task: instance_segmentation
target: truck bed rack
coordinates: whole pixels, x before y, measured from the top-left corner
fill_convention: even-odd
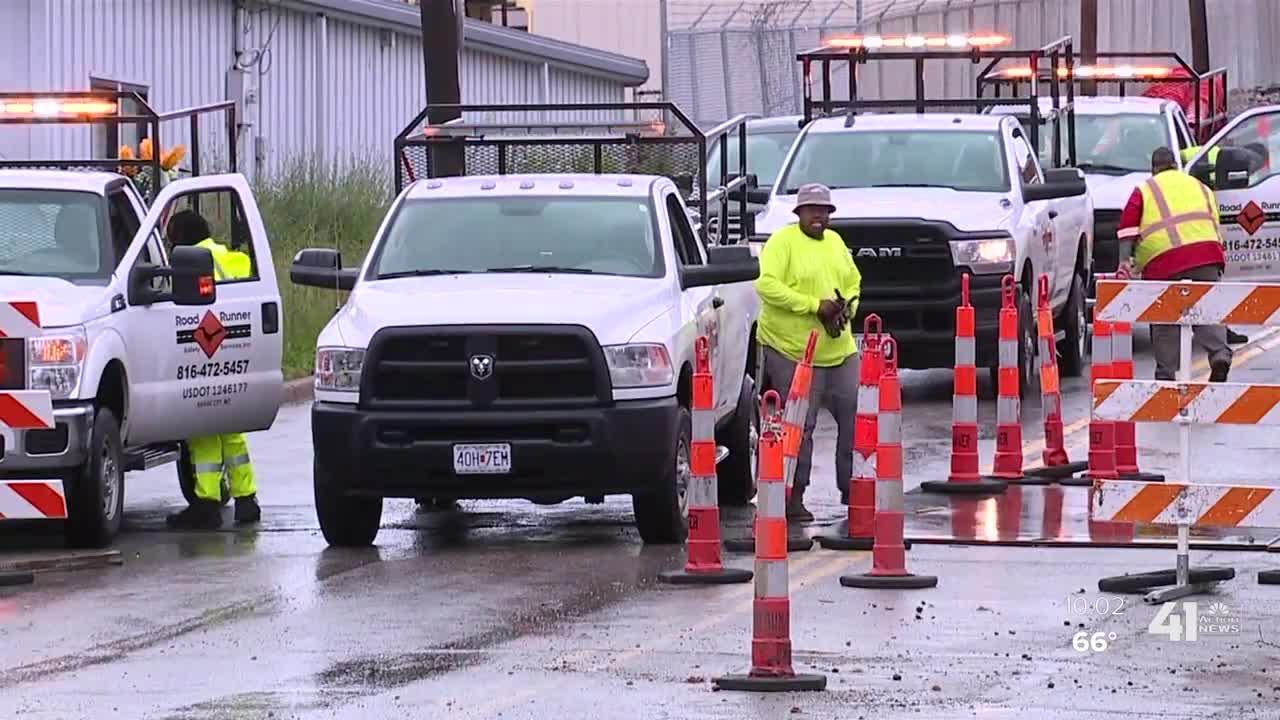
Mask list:
[[[111,158],[15,159],[0,158],[0,169],[9,168],[106,171],[132,175],[148,203],[154,200],[159,188],[161,150],[164,146],[161,131],[161,123],[185,120],[189,122],[190,140],[187,156],[192,176],[201,175],[201,152],[200,119],[206,115],[223,113],[226,132],[230,171],[235,173],[237,152],[236,142],[237,128],[236,104],[232,101],[213,103],[164,113],[156,112],[138,92],[93,90],[56,92],[12,91],[0,92],[0,126],[54,126],[83,125],[116,128],[133,124],[138,130],[139,139],[150,138],[155,149],[151,160]],[[125,102],[137,108],[135,112],[122,115],[120,111]],[[108,148],[109,153],[118,148]]]
[[[1076,54],[1070,36],[1064,36],[1041,47],[1029,49],[996,49],[980,46],[940,49],[896,48],[872,48],[861,45],[825,45],[796,54],[803,71],[803,122],[807,124],[818,116],[842,112],[852,116],[860,112],[894,110],[904,110],[922,114],[928,111],[972,107],[975,114],[996,106],[1027,106],[1031,123],[1027,130],[1034,148],[1039,152],[1041,119],[1052,120],[1054,138],[1052,156],[1055,167],[1062,167],[1061,119],[1065,119],[1068,153],[1067,164],[1075,164],[1074,86],[1063,80],[1063,73],[1070,78]],[[1025,97],[983,97],[981,82],[974,97],[927,97],[925,75],[927,63],[931,61],[961,60],[976,64],[989,61],[979,77],[1001,62],[1009,59],[1019,59],[1038,69],[1050,67],[1043,78],[1031,83],[1031,92]],[[914,95],[906,98],[874,100],[859,98],[858,67],[874,61],[895,61],[912,62],[914,70]],[[848,100],[833,99],[832,63],[846,63],[848,68]],[[1046,114],[1039,106],[1041,79],[1047,81],[1053,108]],[[818,65],[821,98],[814,98],[813,66]]]
[[[619,103],[429,104],[394,138],[395,192],[416,180],[440,177],[444,175],[440,153],[461,143],[464,175],[549,174],[587,173],[664,175],[673,179],[685,195],[687,203],[699,213],[698,233],[704,244],[708,244],[707,219],[712,203],[716,203],[722,228],[728,221],[730,194],[746,186],[746,115],[737,116],[705,132],[671,102],[623,102]],[[720,143],[724,151],[736,131],[739,148],[739,167],[729,170],[727,152],[721,152],[720,169],[706,167],[712,143]],[[558,122],[545,120],[547,113],[580,117],[587,112],[634,118],[588,122],[573,120]],[[468,121],[469,116],[515,114],[521,118],[510,122]],[[740,216],[748,214],[744,193],[738,198]],[[454,116],[455,120],[433,123],[429,117]],[[716,173],[716,188],[707,187]]]
[[[1130,68],[1114,73],[1082,73],[1078,63],[1072,63],[1070,73],[1064,78],[1073,84],[1087,83],[1116,85],[1118,97],[1127,97],[1130,84],[1187,84],[1195,86],[1194,112],[1188,118],[1202,143],[1228,120],[1226,97],[1228,80],[1226,67],[1215,68],[1204,73],[1197,73],[1178,53],[1153,51],[1139,52],[1106,51],[1093,53],[1093,62],[1101,64],[1108,61],[1161,60],[1170,61],[1169,65],[1156,69],[1170,71],[1166,73],[1151,73],[1152,68]],[[984,95],[987,88],[992,88],[994,98],[1002,98],[1006,89],[1011,92],[1011,97],[1019,97],[1021,86],[1032,81],[1030,67],[1003,67],[997,62],[989,65],[980,73],[977,81],[979,96]],[[1199,93],[1202,83],[1207,83],[1210,117],[1201,118]],[[1037,82],[1048,81],[1049,69],[1037,68]],[[1086,58],[1080,53],[1074,53],[1073,60],[1083,62]],[[1216,112],[1218,101],[1222,102],[1223,111]],[[1222,78],[1220,94],[1218,78]],[[1180,70],[1182,75],[1174,74]]]

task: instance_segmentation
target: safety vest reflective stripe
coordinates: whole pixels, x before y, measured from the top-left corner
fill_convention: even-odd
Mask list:
[[[1143,183],[1156,204],[1161,219],[1141,227],[1140,234],[1145,240],[1160,231],[1167,231],[1171,245],[1176,248],[1183,244],[1178,226],[1183,223],[1200,220],[1216,221],[1216,215],[1205,209],[1173,215],[1159,183],[1154,177]],[[1212,200],[1207,187],[1197,182],[1205,202],[1205,208],[1212,208]]]

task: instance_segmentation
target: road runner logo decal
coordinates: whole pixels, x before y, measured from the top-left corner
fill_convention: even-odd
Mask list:
[[[211,311],[206,311],[203,316],[176,316],[175,323],[177,327],[176,342],[180,345],[195,345],[207,358],[211,358],[223,346],[224,342],[252,337],[251,312],[220,312],[216,315]],[[246,343],[230,345],[226,347],[245,347]],[[187,352],[193,352],[196,348],[190,348]]]
[[[1266,215],[1262,208],[1251,200],[1236,217],[1237,223],[1251,236],[1260,229],[1266,220]]]

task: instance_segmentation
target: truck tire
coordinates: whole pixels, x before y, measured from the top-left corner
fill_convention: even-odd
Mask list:
[[[65,531],[69,545],[79,548],[99,548],[108,546],[119,532],[123,519],[124,461],[119,424],[110,408],[101,408],[96,411],[85,464],[71,473],[67,497],[68,518]]]
[[[194,470],[191,462],[187,443],[179,443],[180,456],[177,465],[177,473],[180,487],[183,497],[189,505],[195,503],[197,499],[194,488]],[[221,503],[224,507],[230,502],[231,496],[228,481],[225,472],[221,485]]]
[[[687,536],[687,490],[690,468],[691,415],[687,408],[680,407],[675,438],[675,461],[671,467],[666,469],[652,492],[635,494],[632,499],[636,526],[643,542],[647,544],[670,544],[683,542]]]
[[[1061,326],[1065,333],[1063,341],[1056,346],[1060,359],[1059,366],[1064,377],[1078,377],[1083,376],[1089,354],[1088,341],[1088,323],[1086,318],[1085,285],[1084,281],[1078,274],[1073,277],[1071,289],[1067,304],[1062,313]]]
[[[718,442],[729,450],[729,455],[717,468],[719,505],[723,507],[737,507],[749,505],[756,493],[756,457],[759,421],[754,382],[750,376],[744,376],[737,407],[731,421],[723,430]]]
[[[345,494],[329,472],[317,462],[313,461],[313,484],[317,516],[322,533],[329,545],[340,547],[358,547],[372,545],[380,529],[383,502],[381,497],[352,496]]]

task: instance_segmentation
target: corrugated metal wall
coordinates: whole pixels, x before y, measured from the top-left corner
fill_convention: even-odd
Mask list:
[[[260,149],[263,173],[279,172],[292,161],[317,157],[341,163],[365,159],[390,165],[393,138],[424,105],[421,40],[416,36],[270,6],[248,13],[244,45],[268,47],[260,62],[250,72],[250,84],[258,84],[256,103],[247,104],[244,118],[261,142],[241,138],[241,168]],[[6,0],[0,4],[0,41],[8,40],[0,51],[0,86],[12,89],[86,89],[92,76],[148,85],[152,107],[162,112],[225,99],[227,74],[233,60],[233,3],[229,0]],[[539,102],[545,99],[543,65],[467,48],[462,55],[463,102]],[[91,139],[88,127],[39,129],[0,128],[0,152],[12,157],[89,157]],[[551,101],[622,101],[626,89],[616,82],[553,67],[547,72]],[[225,142],[209,145],[220,129],[214,117],[201,122],[202,157],[225,160]],[[185,122],[162,126],[162,144],[190,143]]]
[[[1038,46],[1066,34],[1079,37],[1080,0],[952,0],[947,8],[893,16],[905,3],[892,6],[884,19],[868,14],[861,30],[852,24],[805,27],[765,26],[671,32],[669,36],[670,78],[669,97],[704,122],[715,122],[733,113],[752,112],[775,115],[799,112],[802,92],[800,68],[794,53],[820,45],[824,37],[862,33],[888,35],[915,32],[998,32],[1012,37],[1014,47]],[[1280,45],[1273,40],[1280,36],[1280,3],[1275,0],[1208,0],[1211,60],[1214,66],[1227,66],[1230,87],[1252,87],[1280,82]],[[1175,51],[1191,62],[1186,3],[1179,0],[1099,0],[1099,51]],[[877,62],[864,66],[858,77],[863,98],[900,97],[913,92],[913,73],[909,62]],[[977,67],[963,62],[929,63],[926,91],[933,96],[972,95]],[[832,75],[836,98],[846,98],[847,74],[838,71]]]

